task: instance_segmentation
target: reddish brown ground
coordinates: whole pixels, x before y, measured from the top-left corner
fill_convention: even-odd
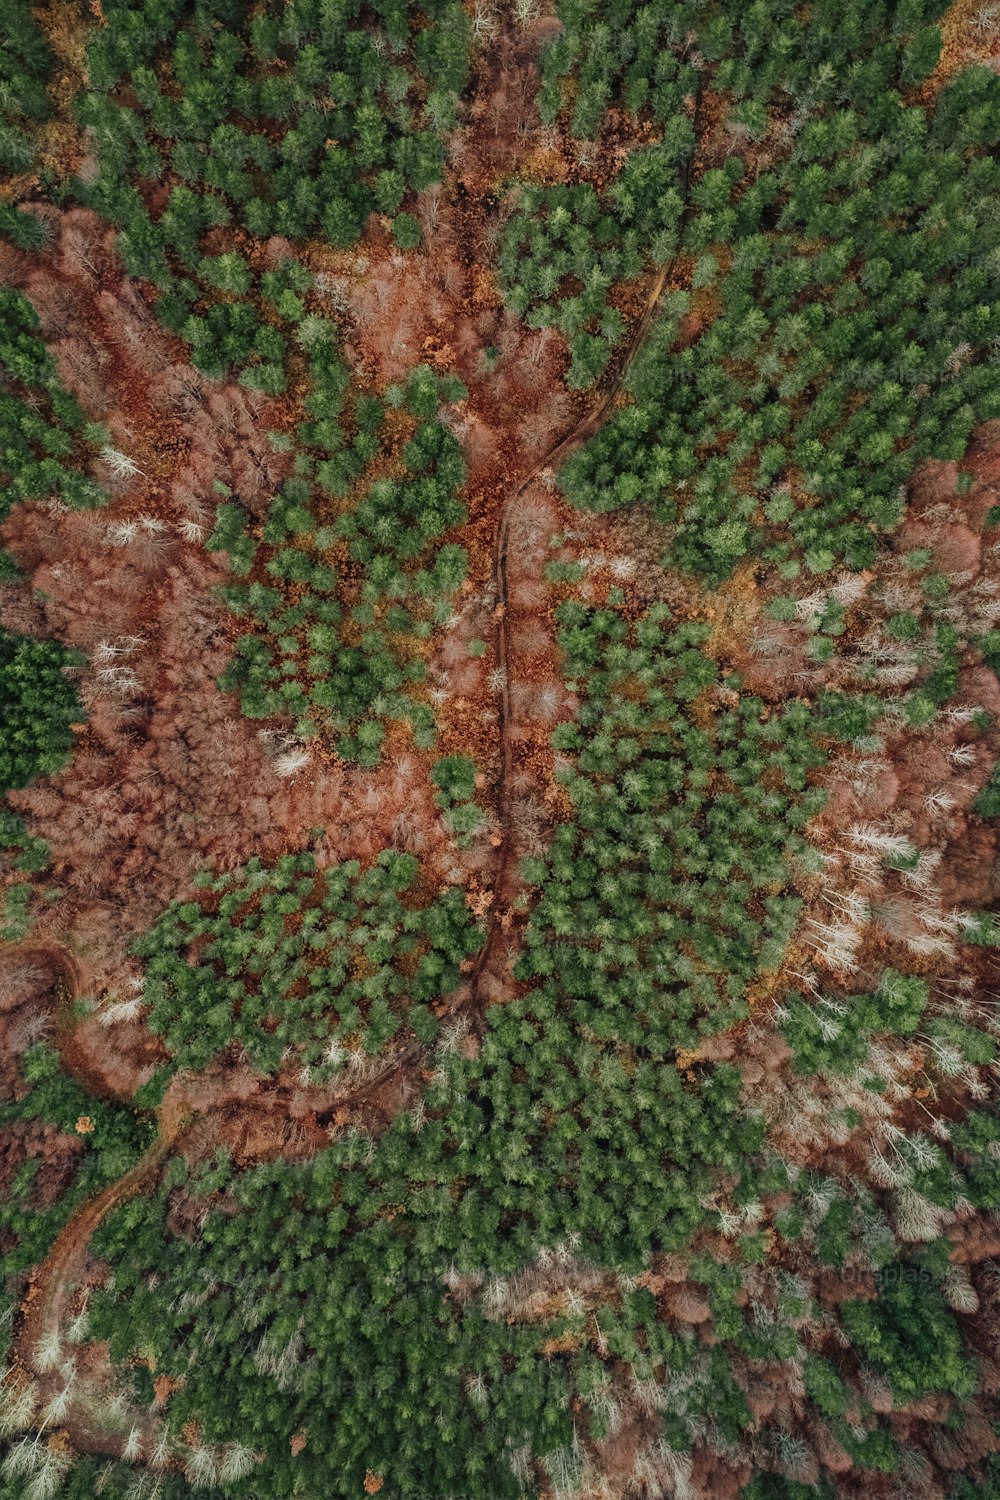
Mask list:
[[[1000,66],[1000,13],[991,0],[958,0],[945,13],[941,21],[942,51],[938,65],[920,92],[921,101],[928,99],[960,69],[974,63],[982,63],[994,69]]]
[[[526,331],[503,311],[490,267],[513,169],[568,181],[580,168],[555,132],[540,132],[534,112],[537,47],[553,23],[546,20],[498,36],[482,52],[466,127],[454,136],[447,182],[422,194],[423,250],[402,256],[376,219],[351,255],[306,247],[332,308],[341,308],[347,352],[362,379],[383,387],[420,361],[460,374],[470,394],[448,417],[468,456],[469,575],[450,626],[434,640],[430,673],[442,749],[476,758],[488,825],[470,849],[458,849],[435,812],[426,757],[395,734],[384,768],[364,773],[317,752],[304,770],[282,777],[275,747],[214,684],[229,658],[235,626],[214,593],[226,569],[201,543],[212,524],[211,480],[220,479],[259,517],[286,470],[262,435],[296,420],[293,406],[201,380],[122,276],[110,234],[87,212],[53,213],[54,247],[42,258],[4,251],[0,273],[34,300],[66,384],[143,472],[116,487],[108,509],[83,516],[43,505],[17,507],[0,536],[30,578],[31,589],[5,590],[0,622],[78,645],[91,658],[80,684],[89,717],[67,771],[10,799],[51,847],[59,901],[38,910],[31,940],[7,960],[7,988],[0,996],[0,1067],[5,1088],[18,1090],[17,1055],[47,1024],[69,1069],[94,1092],[129,1098],[163,1054],[139,1019],[107,1025],[68,1016],[73,996],[127,998],[139,970],[129,946],[202,867],[230,868],[300,846],[320,826],[319,859],[368,858],[389,844],[418,852],[434,880],[459,882],[486,929],[485,946],[445,1008],[481,1022],[485,1005],[515,992],[508,968],[517,938],[518,864],[566,810],[549,743],[551,725],[576,707],[562,684],[552,616],[560,593],[541,581],[552,533],[568,533],[590,564],[584,590],[597,599],[622,576],[636,605],[659,597],[717,618],[719,646],[760,690],[782,698],[806,664],[795,638],[766,672],[739,641],[759,627],[760,601],[752,576],[740,576],[708,607],[658,569],[659,546],[642,517],[581,518],[551,486],[552,468],[606,417],[664,286],[681,283],[684,264],[632,290],[633,332],[596,401],[566,394],[564,345],[555,334]],[[378,1126],[414,1100],[421,1086],[421,1049],[404,1045],[373,1078],[350,1090],[308,1088],[292,1075],[262,1081],[242,1065],[217,1065],[198,1079],[176,1078],[159,1112],[159,1136],[141,1163],[73,1218],[27,1289],[17,1351],[27,1372],[39,1337],[75,1305],[71,1289],[86,1280],[89,1236],[111,1207],[153,1182],[166,1152],[177,1147],[193,1160],[226,1144],[240,1163],[312,1152],[354,1119]],[[850,766],[835,766],[824,838],[831,843],[845,819],[885,817],[939,857],[935,878],[942,908],[993,898],[993,834],[968,816],[1000,745],[979,741],[956,805],[928,817],[925,798],[950,772],[949,752],[968,738],[956,720],[929,743],[900,736],[863,796],[849,786]],[[950,476],[921,475],[907,547],[930,539],[947,570],[991,581],[998,565],[979,537],[1000,473],[998,434],[986,431],[974,458],[978,486],[945,525],[924,518]],[[700,1056],[741,1055],[748,1084],[781,1121],[789,1052],[771,1028],[749,1026],[703,1047]],[[81,1139],[27,1127],[13,1134],[0,1159],[0,1190],[29,1155],[42,1157],[32,1200],[42,1207],[70,1171]],[[649,1276],[666,1314],[712,1337],[702,1292],[665,1256]],[[916,965],[898,892],[895,909],[859,946],[857,986],[888,960]],[[638,1411],[591,1456],[621,1486],[657,1427],[656,1413]],[[757,1416],[802,1432],[799,1394],[759,1367],[742,1372]],[[702,1452],[689,1479],[692,1494],[733,1496],[747,1475]],[[959,703],[1000,709],[996,679],[973,658],[964,664]],[[945,1468],[991,1444],[975,1409],[962,1437],[935,1436]],[[998,1248],[974,1224],[955,1232],[955,1257],[976,1267]],[[78,1446],[118,1453],[122,1439],[77,1416],[67,1427]],[[726,151],[717,101],[703,99],[700,126],[706,160]],[[623,121],[611,120],[591,180],[599,181],[630,142]],[[203,1205],[176,1194],[170,1213],[178,1233],[196,1233]],[[935,1412],[916,1408],[891,1415],[904,1445]],[[835,1473],[849,1462],[819,1430],[803,1435]],[[829,1278],[819,1291],[829,1305],[874,1289]],[[88,1371],[97,1386],[108,1379],[103,1351],[91,1348]],[[963,46],[953,21],[946,23],[946,69]],[[806,1165],[816,1142],[788,1137]],[[817,957],[803,939],[788,967]],[[71,157],[75,142],[63,132],[52,145]],[[853,1475],[844,1472],[842,1495],[860,1494]],[[55,1391],[57,1377],[42,1374],[42,1395]],[[468,654],[475,639],[488,645],[481,659]],[[984,984],[993,960],[978,954]]]
[[[458,850],[436,814],[427,777],[428,760],[398,735],[390,741],[388,770],[361,773],[320,754],[293,778],[278,775],[272,746],[215,685],[237,629],[213,594],[226,570],[200,543],[212,523],[211,481],[220,480],[259,515],[288,467],[262,435],[293,420],[291,406],[200,379],[122,276],[110,233],[85,211],[53,213],[54,248],[42,258],[5,251],[4,277],[33,298],[65,383],[142,471],[134,480],[110,482],[113,504],[100,512],[73,515],[51,506],[20,506],[5,525],[3,539],[30,579],[33,592],[12,589],[0,610],[4,624],[55,636],[91,656],[80,686],[89,717],[65,773],[10,799],[50,845],[61,899],[36,920],[36,937],[67,935],[84,969],[81,994],[125,999],[138,970],[127,948],[201,867],[228,868],[302,844],[317,825],[327,831],[316,849],[321,860],[371,856],[388,844],[415,850],[433,878],[460,881],[489,934],[461,1002],[475,1004],[501,994],[518,856],[539,847],[560,801],[548,741],[551,724],[573,708],[559,678],[551,618],[553,595],[539,580],[550,534],[574,519],[541,481],[549,461],[591,431],[598,416],[565,393],[563,342],[552,334],[527,332],[505,314],[482,266],[489,263],[501,181],[531,144],[536,50],[550,22],[508,33],[483,56],[466,128],[455,137],[449,180],[421,196],[426,251],[403,257],[374,219],[357,253],[337,256],[315,245],[307,253],[336,305],[345,305],[346,348],[364,379],[385,385],[422,359],[460,374],[470,391],[451,419],[469,457],[468,524],[460,533],[471,563],[453,627],[441,633],[431,659],[442,751],[472,754],[481,768],[488,825],[472,849]],[[140,1023],[79,1024],[63,1045],[79,1074],[125,1095],[148,1076],[160,1053]],[[650,290],[636,337],[644,332],[663,277]],[[478,637],[489,647],[478,660],[467,648]],[[487,369],[486,346],[499,350],[494,370]]]
[[[355,254],[338,257],[315,245],[306,252],[333,307],[342,307],[347,351],[362,379],[383,387],[420,361],[460,373],[470,392],[450,417],[469,459],[468,524],[460,533],[471,563],[453,623],[434,645],[431,677],[443,751],[471,754],[479,763],[487,827],[470,850],[451,841],[433,804],[427,759],[398,735],[390,739],[388,765],[373,773],[345,767],[322,752],[293,777],[282,777],[274,747],[215,685],[236,630],[214,592],[227,572],[201,544],[212,524],[211,482],[220,479],[259,516],[288,468],[262,436],[295,420],[293,407],[200,379],[121,273],[112,235],[87,211],[52,212],[53,246],[42,258],[5,250],[0,274],[32,298],[64,383],[141,471],[128,481],[94,469],[113,494],[108,509],[77,515],[50,504],[17,507],[2,534],[32,586],[8,590],[0,615],[6,626],[57,637],[90,657],[79,686],[88,714],[66,771],[10,799],[49,846],[60,899],[40,912],[14,966],[27,993],[4,1017],[11,1040],[23,1045],[37,1016],[45,1016],[67,1067],[93,1092],[128,1099],[164,1054],[140,1020],[72,1019],[72,998],[127,1000],[139,970],[128,948],[202,866],[225,869],[304,845],[312,828],[324,827],[318,859],[367,858],[389,845],[418,852],[433,878],[460,882],[487,936],[462,988],[443,1008],[472,1011],[509,993],[518,858],[540,848],[561,804],[548,741],[551,725],[574,707],[561,684],[551,618],[553,596],[540,579],[551,533],[573,520],[544,481],[547,463],[594,428],[588,403],[566,397],[561,339],[524,330],[504,313],[488,273],[502,180],[529,143],[541,23],[511,36],[484,58],[467,128],[456,137],[450,179],[422,196],[423,254],[400,256],[376,219]],[[176,1078],[160,1110],[158,1138],[140,1164],[75,1215],[27,1290],[18,1348],[25,1369],[42,1334],[58,1325],[84,1272],[90,1235],[109,1209],[148,1184],[175,1142],[193,1158],[226,1143],[240,1163],[315,1150],[349,1120],[385,1121],[411,1101],[420,1085],[420,1048],[410,1044],[353,1091],[307,1088],[293,1075],[262,1081],[243,1067],[216,1065],[198,1080]],[[80,1142],[23,1134],[9,1146],[9,1171],[32,1153],[67,1156]],[[81,1446],[121,1448],[81,1419],[70,1429]],[[477,637],[488,644],[482,659],[468,653]],[[664,279],[642,296],[651,310]]]

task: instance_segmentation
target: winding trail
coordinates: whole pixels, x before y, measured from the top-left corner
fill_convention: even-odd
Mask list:
[[[85,1202],[59,1233],[49,1254],[38,1270],[38,1284],[41,1290],[28,1304],[18,1343],[18,1351],[22,1363],[31,1365],[38,1342],[48,1337],[57,1336],[69,1298],[83,1271],[90,1239],[106,1216],[114,1209],[136,1194],[153,1178],[190,1115],[175,1099],[172,1108],[158,1112],[158,1133],[139,1161],[122,1177]]]
[[[157,1133],[139,1160],[127,1173],[84,1202],[59,1232],[48,1255],[34,1273],[32,1287],[22,1307],[22,1319],[13,1344],[14,1366],[44,1379],[51,1365],[41,1352],[47,1346],[58,1349],[62,1322],[70,1299],[84,1272],[90,1240],[107,1215],[150,1183],[192,1114],[180,1089],[167,1093],[156,1112]],[[65,942],[55,937],[33,937],[3,949],[3,957],[39,957],[54,971],[56,1045],[72,1031],[71,1012],[80,992],[83,974],[77,957]],[[73,1407],[58,1422],[80,1450],[119,1455],[126,1437],[119,1430],[97,1428]],[[128,1096],[117,1093],[89,1069],[81,1076],[79,1067],[69,1064],[66,1069],[78,1077],[91,1094],[129,1103]]]

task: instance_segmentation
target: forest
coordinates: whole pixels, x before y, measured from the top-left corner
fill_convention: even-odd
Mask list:
[[[0,1500],[1000,1500],[1000,6],[984,0],[170,0],[7,0],[0,46]]]

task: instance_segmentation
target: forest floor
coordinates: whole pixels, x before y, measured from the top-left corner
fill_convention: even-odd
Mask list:
[[[344,255],[314,244],[304,254],[342,307],[347,353],[360,380],[384,386],[421,361],[460,375],[469,392],[451,419],[469,462],[463,542],[471,562],[455,625],[434,648],[431,680],[448,687],[437,710],[441,752],[470,755],[483,770],[484,834],[465,851],[449,838],[434,804],[428,759],[399,737],[382,768],[360,772],[318,754],[294,778],[280,775],[272,745],[215,686],[237,631],[214,594],[226,570],[201,544],[211,520],[204,494],[222,478],[259,516],[287,468],[262,435],[294,424],[295,404],[201,381],[122,276],[111,235],[83,210],[56,215],[52,250],[39,256],[4,251],[3,275],[38,303],[65,382],[96,419],[114,409],[113,439],[140,467],[104,512],[68,515],[22,505],[5,524],[2,538],[32,582],[2,607],[3,624],[57,637],[131,674],[91,672],[82,684],[88,712],[71,766],[59,777],[10,798],[49,845],[61,897],[21,950],[35,976],[0,1008],[0,1050],[17,1055],[31,1011],[51,1009],[63,1064],[94,1094],[129,1100],[166,1054],[136,1014],[110,1025],[74,1012],[78,999],[127,999],[138,971],[130,946],[201,867],[231,868],[305,844],[310,829],[325,827],[320,859],[368,858],[390,845],[418,851],[436,879],[460,882],[485,938],[459,989],[439,1006],[442,1018],[471,1022],[464,1045],[474,1049],[486,1006],[518,992],[510,970],[524,916],[518,902],[520,858],[539,849],[566,805],[550,743],[551,726],[576,706],[561,681],[553,612],[560,592],[542,581],[553,533],[650,571],[649,595],[717,621],[726,654],[764,695],[784,696],[805,667],[794,640],[780,672],[751,653],[761,608],[748,575],[696,605],[679,585],[658,575],[642,519],[580,517],[553,487],[554,470],[615,411],[630,366],[677,268],[671,264],[636,286],[630,334],[596,396],[567,394],[565,349],[556,334],[530,331],[505,312],[489,266],[514,168],[573,176],[577,161],[534,117],[537,48],[551,20],[504,32],[481,51],[465,127],[456,134],[445,184],[422,195],[423,250],[403,256],[393,247],[386,223],[373,218],[357,251]],[[157,1114],[157,1137],[134,1168],[81,1206],[26,1283],[16,1343],[18,1366],[54,1395],[59,1376],[39,1363],[38,1346],[58,1330],[86,1281],[89,1241],[107,1213],[151,1185],[172,1149],[194,1159],[224,1144],[239,1164],[315,1152],[351,1122],[380,1127],[419,1096],[424,1048],[407,1044],[355,1088],[317,1088],[288,1073],[264,1081],[244,1066],[213,1066],[202,1078],[175,1077]],[[931,833],[943,843],[943,903],[992,899],[993,835],[969,835],[962,816],[990,772],[985,760],[967,775],[971,796]],[[908,760],[904,743],[868,805],[842,781],[836,814],[898,811],[917,832],[928,789],[943,773],[937,762]],[[956,557],[979,527],[1000,481],[1000,434],[989,433],[968,465],[978,477],[968,515],[951,518]],[[81,1450],[120,1454],[125,1436],[80,1406],[60,1424]],[[977,704],[998,691],[970,664],[962,691]],[[978,552],[961,564],[975,579],[1000,570]],[[108,1378],[106,1353],[93,1350],[89,1374],[97,1387]],[[965,56],[947,26],[946,69]],[[489,649],[476,660],[467,647],[480,638]],[[937,503],[929,473],[925,509]]]
[[[49,843],[64,899],[16,955],[35,977],[0,1017],[8,1032],[24,1033],[26,1013],[50,1006],[63,1065],[94,1095],[127,1100],[166,1054],[137,1017],[106,1026],[99,1015],[80,1017],[79,999],[128,996],[135,971],[128,946],[201,865],[239,866],[251,855],[294,847],[311,825],[331,828],[321,858],[362,857],[409,840],[465,886],[470,907],[483,920],[484,940],[460,990],[441,1004],[442,1015],[470,1020],[469,1048],[487,1004],[513,993],[518,858],[538,849],[563,803],[549,743],[550,725],[572,707],[559,678],[551,590],[541,580],[551,534],[581,525],[551,485],[552,468],[592,434],[618,401],[629,363],[648,331],[672,267],[639,288],[630,336],[596,395],[567,397],[560,338],[526,330],[503,311],[484,242],[496,225],[511,169],[542,149],[532,115],[542,20],[486,49],[446,183],[423,196],[424,253],[402,257],[376,218],[354,255],[308,246],[306,258],[339,294],[350,357],[360,380],[384,385],[421,361],[458,373],[469,389],[455,416],[468,460],[466,547],[471,561],[457,625],[439,648],[433,670],[452,688],[437,714],[444,753],[469,754],[485,769],[486,835],[464,853],[446,836],[433,803],[428,758],[400,744],[388,771],[360,772],[317,759],[289,784],[275,775],[266,743],[213,686],[235,631],[212,596],[224,571],[202,546],[207,480],[224,475],[244,501],[262,508],[282,476],[282,462],[259,436],[294,421],[294,404],[205,386],[122,277],[110,234],[83,210],[57,216],[52,251],[40,256],[5,252],[4,274],[39,305],[64,381],[96,418],[114,409],[113,440],[140,468],[99,515],[51,515],[42,507],[18,507],[3,538],[35,586],[4,609],[8,627],[38,628],[128,667],[128,688],[112,672],[84,684],[88,710],[73,763],[54,783],[11,798]],[[313,1152],[350,1121],[383,1125],[419,1093],[423,1047],[410,1043],[354,1089],[319,1089],[288,1076],[264,1081],[245,1068],[214,1067],[202,1078],[175,1077],[157,1113],[157,1136],[133,1169],[80,1206],[26,1286],[16,1345],[19,1366],[53,1395],[59,1383],[37,1352],[58,1329],[86,1278],[89,1241],[107,1213],[152,1184],[172,1148],[192,1156],[226,1143],[240,1163]],[[84,1451],[121,1452],[120,1425],[105,1430],[81,1404],[61,1424]],[[475,636],[489,643],[480,661],[467,652]],[[89,1374],[100,1385],[103,1360],[94,1349]]]

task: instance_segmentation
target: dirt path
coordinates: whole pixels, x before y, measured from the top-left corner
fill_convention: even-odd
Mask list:
[[[687,202],[678,229],[678,247],[670,261],[661,268],[651,288],[642,313],[615,362],[615,369],[589,412],[580,417],[561,438],[554,442],[505,500],[497,524],[493,549],[492,584],[499,606],[496,612],[495,641],[496,658],[502,675],[499,724],[500,768],[497,801],[501,840],[493,885],[494,899],[489,909],[486,936],[470,976],[470,994],[458,1010],[479,1003],[482,980],[488,975],[498,944],[512,921],[512,913],[501,905],[509,877],[512,851],[511,785],[513,752],[512,657],[510,641],[510,600],[507,571],[511,518],[518,501],[543,474],[563,463],[599,430],[620,397],[629,372],[654,323],[661,300],[676,270],[682,238],[690,210]],[[683,191],[686,199],[695,165],[693,152],[683,174]],[[701,105],[701,92],[695,96],[693,115],[694,138],[697,143]]]
[[[154,1178],[191,1115],[180,1095],[167,1096],[157,1115],[158,1133],[134,1168],[84,1203],[60,1232],[48,1256],[36,1272],[36,1280],[22,1308],[23,1316],[13,1347],[14,1365],[38,1378],[41,1402],[56,1394],[66,1379],[58,1367],[63,1351],[69,1356],[76,1346],[61,1351],[61,1328],[68,1305],[84,1274],[91,1238],[108,1214],[143,1190]],[[122,1457],[129,1429],[140,1437],[144,1451],[152,1449],[160,1434],[145,1411],[133,1411],[125,1421],[103,1427],[93,1412],[93,1403],[74,1402],[57,1423],[78,1451]]]
[[[0,950],[0,960],[38,959],[52,974],[51,992],[54,996],[54,1039],[64,1070],[77,1079],[92,1096],[128,1103],[132,1096],[115,1089],[101,1072],[90,1064],[72,1044],[74,1028],[72,1010],[84,987],[84,972],[79,960],[66,941],[54,936],[34,935]]]
[[[507,575],[512,515],[519,499],[543,474],[583,445],[598,429],[622,391],[629,370],[654,321],[658,306],[675,268],[676,256],[657,276],[642,313],[623,352],[616,374],[590,411],[576,421],[569,431],[553,443],[505,500],[496,526],[492,558],[492,588],[499,607],[495,610],[495,655],[501,674],[498,730],[500,761],[496,798],[500,837],[485,936],[459,1000],[445,1012],[450,1019],[481,1007],[481,986],[491,970],[513,917],[508,906],[503,904],[512,860],[511,786],[513,765],[512,653],[510,639],[510,594]],[[374,1077],[322,1110],[316,1118],[321,1125],[328,1125],[339,1110],[356,1108],[420,1060],[428,1044],[414,1042]]]
[[[66,943],[61,939],[39,936],[25,939],[2,949],[4,956],[15,959],[39,957],[58,973],[54,983],[60,1006],[71,1005],[79,994],[82,981],[82,971],[78,960]]]
[[[59,1234],[49,1254],[38,1270],[35,1296],[28,1301],[17,1345],[19,1360],[26,1368],[35,1364],[35,1352],[40,1341],[57,1335],[71,1293],[82,1275],[90,1238],[110,1212],[133,1196],[154,1177],[157,1169],[173,1145],[188,1115],[173,1101],[172,1106],[159,1115],[157,1135],[140,1159],[130,1171],[84,1203]]]
[[[451,1019],[482,1008],[482,984],[493,971],[498,951],[511,926],[514,916],[503,900],[509,880],[513,848],[511,806],[514,723],[508,563],[512,517],[518,501],[542,475],[564,461],[598,431],[622,393],[629,371],[653,324],[662,298],[675,272],[680,255],[680,243],[690,210],[687,203],[678,228],[678,247],[670,261],[661,268],[647,296],[644,309],[617,358],[612,378],[606,381],[591,409],[576,419],[567,432],[553,442],[504,500],[494,533],[491,566],[492,594],[498,605],[494,612],[494,647],[502,685],[499,694],[499,767],[496,801],[500,837],[492,885],[493,899],[488,910],[484,940],[458,998],[445,1014]],[[378,1074],[316,1115],[320,1125],[329,1125],[338,1111],[359,1107],[425,1055],[426,1043],[412,1043]],[[692,153],[682,177],[685,196],[697,167]],[[700,91],[694,99],[693,128],[697,143],[702,104]]]

